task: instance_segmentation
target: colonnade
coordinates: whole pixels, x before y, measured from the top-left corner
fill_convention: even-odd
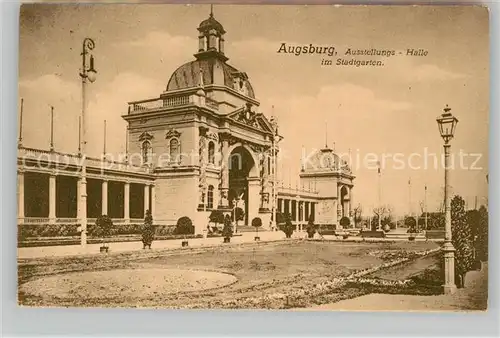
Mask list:
[[[299,195],[295,198],[278,198],[277,210],[283,214],[290,214],[292,222],[297,224],[302,223],[307,223],[312,216],[314,220],[315,218],[316,206],[317,202],[308,200],[303,200]]]
[[[143,219],[147,210],[151,210],[154,218],[155,198],[155,186],[149,182],[140,182],[103,177],[87,177],[87,198],[82,198],[80,191],[81,177],[53,172],[47,173],[19,170],[17,194],[18,202],[18,217],[20,223],[40,222],[57,223],[75,222],[82,217],[78,216],[79,205],[86,202],[87,218],[95,218],[101,215],[108,215],[112,218],[121,219],[127,224],[132,219]]]

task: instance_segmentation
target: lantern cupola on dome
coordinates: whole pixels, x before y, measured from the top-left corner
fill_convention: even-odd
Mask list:
[[[197,59],[201,59],[208,58],[215,56],[223,60],[223,61],[227,61],[228,59],[224,54],[224,34],[226,33],[221,23],[217,21],[214,17],[213,12],[213,6],[211,6],[211,11],[209,17],[201,22],[198,28],[199,33],[198,37],[199,41],[198,53],[194,55]]]

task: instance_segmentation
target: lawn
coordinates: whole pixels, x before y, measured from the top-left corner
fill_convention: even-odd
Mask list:
[[[141,251],[128,253],[75,257],[38,259],[19,261],[19,304],[34,306],[107,306],[185,308],[286,308],[304,306],[353,297],[367,292],[356,288],[331,288],[318,291],[318,286],[336,279],[346,277],[358,271],[379,266],[414,253],[437,248],[433,242],[353,243],[290,240],[280,242],[219,246],[211,248]],[[417,271],[424,269],[435,262],[426,262],[427,257],[405,264],[406,269],[401,267],[386,269],[391,280],[404,279]],[[379,270],[376,277],[383,278],[384,270]],[[273,301],[267,299],[269,295],[279,295]]]

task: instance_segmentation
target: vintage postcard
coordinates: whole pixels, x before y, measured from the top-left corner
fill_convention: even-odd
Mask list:
[[[139,307],[189,309],[251,309],[408,311],[485,311],[488,297],[488,151],[489,87],[489,12],[485,6],[345,6],[73,4],[23,4],[20,11],[19,102],[17,174],[18,228],[18,302],[20,306],[55,307]]]

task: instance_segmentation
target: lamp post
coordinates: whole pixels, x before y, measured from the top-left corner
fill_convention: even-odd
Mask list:
[[[444,141],[445,170],[445,174],[444,178],[445,182],[444,197],[445,201],[445,240],[443,246],[445,269],[445,277],[444,292],[445,294],[454,293],[456,290],[455,280],[454,255],[455,249],[452,243],[451,214],[451,205],[449,193],[449,168],[450,146],[449,142],[453,138],[458,119],[451,114],[451,109],[446,105],[443,114],[437,118],[438,125],[440,134]]]
[[[87,55],[95,48],[95,42],[89,38],[84,38],[82,46],[82,66],[80,74],[82,82],[82,102],[80,140],[80,150],[82,158],[81,166],[80,195],[80,202],[78,206],[79,210],[78,214],[80,219],[81,246],[85,247],[87,243],[87,196],[86,163],[86,90],[87,80],[91,83],[95,82],[97,72],[94,68],[94,60],[93,55],[90,55],[88,66],[87,63]]]
[[[234,233],[237,233],[237,224],[238,220],[237,219],[236,210],[238,206],[238,198],[234,197],[232,202],[233,206],[233,211],[232,209],[234,224],[235,224],[234,226],[235,230]]]

